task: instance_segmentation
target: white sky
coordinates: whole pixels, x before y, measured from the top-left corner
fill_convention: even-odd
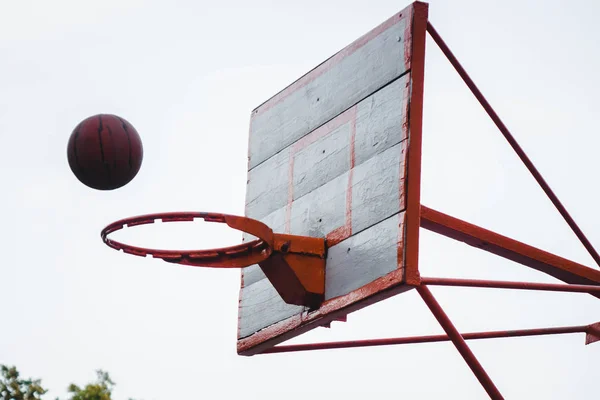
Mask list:
[[[301,2],[256,0],[215,3],[200,1],[54,1],[0,1],[0,137],[5,145],[1,162],[3,224],[0,271],[0,363],[16,364],[26,376],[41,377],[53,396],[63,395],[69,382],[86,383],[100,367],[110,372],[117,384],[115,398],[161,399],[268,399],[457,398],[487,398],[484,392],[451,343],[262,356],[238,357],[235,352],[239,272],[187,268],[118,253],[101,244],[99,230],[114,219],[148,212],[190,210],[243,214],[248,124],[251,109],[338,50],[409,4],[405,1],[308,0]],[[594,244],[600,246],[597,184],[599,139],[597,119],[600,60],[597,43],[599,5],[594,1],[430,1],[430,19]],[[423,204],[593,267],[593,262],[430,39],[428,39],[425,94]],[[469,342],[473,350],[507,399],[592,398],[597,392],[599,345],[585,347],[583,334],[561,336]],[[471,331],[588,324],[600,321],[600,301],[587,295],[506,291],[481,289],[431,289],[461,331]],[[99,113],[115,113],[127,119],[138,129],[144,144],[144,163],[135,181],[120,190],[101,193],[82,186],[67,167],[66,140],[81,119]],[[309,333],[293,342],[304,342],[441,333],[441,329],[414,291],[350,315],[347,323]],[[543,274],[424,231],[422,235],[421,266],[422,275],[554,282]],[[241,235],[218,226],[164,225],[123,232],[121,239],[150,246],[204,248],[236,243]]]

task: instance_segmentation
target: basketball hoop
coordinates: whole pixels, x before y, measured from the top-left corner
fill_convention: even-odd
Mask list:
[[[137,256],[158,258],[168,262],[191,266],[215,268],[243,268],[258,264],[266,276],[277,290],[283,300],[290,304],[318,307],[323,301],[325,284],[325,258],[326,248],[324,239],[311,237],[273,233],[272,229],[265,224],[255,219],[227,214],[200,212],[171,212],[142,215],[123,219],[111,223],[102,230],[101,235],[103,242],[113,249]],[[207,222],[225,223],[231,228],[245,232],[258,238],[247,243],[221,248],[202,250],[161,250],[130,245],[108,238],[110,234],[123,228],[155,223],[158,219],[164,222],[188,222],[201,219]]]

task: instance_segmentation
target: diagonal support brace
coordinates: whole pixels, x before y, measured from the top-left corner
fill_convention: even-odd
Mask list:
[[[455,346],[490,397],[492,400],[503,400],[503,397],[485,370],[479,362],[466,343],[464,339],[452,323],[426,285],[420,285],[416,289],[428,307],[431,311]]]
[[[444,41],[429,21],[427,24],[427,31],[455,69],[497,127],[545,193],[596,263],[600,266],[600,256],[596,250],[545,180],[511,133],[478,88]]]
[[[585,285],[600,285],[600,270],[593,269],[515,240],[429,208],[421,205],[421,227],[505,258],[545,273],[567,283]],[[597,293],[593,296],[600,297]]]

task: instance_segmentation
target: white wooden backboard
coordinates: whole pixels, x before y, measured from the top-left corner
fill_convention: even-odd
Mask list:
[[[423,51],[417,55],[424,59],[424,28],[415,31],[415,18],[427,18],[427,3],[414,3],[357,40],[252,111],[250,129],[246,216],[265,222],[276,232],[327,238],[327,247],[325,303],[317,311],[285,303],[256,264],[242,271],[239,307],[238,353],[252,355],[290,338],[344,316],[350,312],[405,290],[407,244],[417,245],[418,235],[407,229],[407,190],[412,190],[418,202],[418,182],[413,190],[407,180],[408,165],[415,165],[416,178],[420,179],[420,137],[421,111],[415,114],[415,107],[422,107],[422,59],[414,60],[413,46],[416,40],[422,41]],[[421,94],[415,106],[415,87]],[[415,158],[414,164],[409,164],[409,155]],[[420,80],[415,84],[415,72]]]

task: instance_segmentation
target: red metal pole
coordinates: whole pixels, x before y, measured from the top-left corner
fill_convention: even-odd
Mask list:
[[[523,150],[478,88],[432,25],[428,21],[427,28],[428,32],[445,55],[477,99],[498,128],[538,183],[568,224],[597,264],[600,265],[600,256],[582,231],[571,216]]]
[[[421,227],[488,252],[513,261],[542,272],[569,284],[596,285],[600,284],[600,270],[591,268],[577,263],[496,233],[459,219],[421,205],[420,211],[421,215]]]
[[[267,354],[318,350],[380,346],[393,345],[427,343],[442,342],[451,340],[448,335],[428,335],[426,336],[361,340],[317,343],[277,346],[269,349],[259,354]],[[465,340],[489,339],[500,338],[523,337],[562,334],[586,333],[590,326],[573,326],[571,327],[561,327],[519,330],[497,331],[465,333],[461,335]]]
[[[475,375],[492,400],[503,400],[503,397],[484,369],[470,349],[461,335],[445,313],[426,285],[420,285],[416,289],[423,299],[446,333]]]
[[[566,292],[591,293],[600,293],[600,286],[589,285],[567,284],[536,283],[530,282],[499,281],[485,280],[461,279],[441,278],[428,278],[424,277],[420,279],[423,285],[448,286],[471,287],[510,289],[533,290],[547,291]]]
[[[410,136],[410,150],[407,155],[406,204],[406,224],[404,228],[407,239],[404,244],[404,278],[406,284],[416,286],[420,284],[418,263],[419,259],[420,206],[421,188],[422,140],[422,128],[424,87],[426,34],[428,15],[428,4],[415,1],[414,6],[412,37],[412,49],[410,73],[412,82],[410,89],[410,96],[409,100],[410,108],[409,128]]]

